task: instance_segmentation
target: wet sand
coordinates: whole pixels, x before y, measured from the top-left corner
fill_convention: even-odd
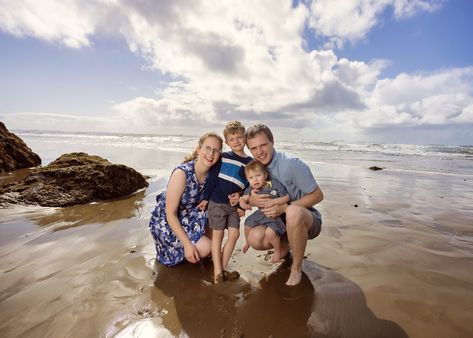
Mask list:
[[[318,178],[327,197],[320,207],[324,220],[322,234],[308,245],[301,285],[287,288],[284,283],[289,274],[287,262],[276,266],[265,260],[265,252],[242,253],[243,237],[239,240],[231,265],[243,275],[238,281],[211,285],[212,266],[210,262],[196,265],[183,264],[173,269],[154,265],[155,250],[147,225],[156,193],[165,185],[166,177],[152,177],[149,188],[125,199],[65,208],[14,207],[0,209],[0,337],[172,337],[176,336],[209,337],[473,337],[473,212],[470,204],[473,194],[473,177],[467,176],[390,171],[372,172],[366,169],[333,166],[319,169]]]

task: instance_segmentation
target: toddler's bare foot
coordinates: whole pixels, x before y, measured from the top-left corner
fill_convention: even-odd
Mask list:
[[[285,285],[292,286],[299,284],[302,278],[302,274],[301,270],[295,270],[291,269],[290,275]]]
[[[284,242],[281,242],[280,255],[281,259],[286,259],[288,257],[290,250],[290,248],[288,244]]]
[[[281,257],[279,253],[275,252],[274,253],[271,260],[273,263],[277,263],[281,261]]]
[[[249,243],[246,243],[243,248],[243,253],[246,253],[248,250],[250,246]]]

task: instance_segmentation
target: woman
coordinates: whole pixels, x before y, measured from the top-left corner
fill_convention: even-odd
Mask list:
[[[211,241],[205,234],[208,222],[207,213],[197,207],[203,196],[205,182],[210,169],[218,160],[220,156],[223,142],[221,137],[214,133],[206,133],[199,140],[198,146],[192,154],[185,158],[184,162],[175,168],[169,180],[166,190],[157,196],[157,204],[152,214],[149,226],[152,235],[155,241],[158,261],[167,266],[173,266],[185,260],[196,264],[201,258],[209,256],[211,249]]]

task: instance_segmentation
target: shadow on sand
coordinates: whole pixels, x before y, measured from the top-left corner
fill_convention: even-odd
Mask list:
[[[211,285],[212,264],[197,265],[183,264],[173,268],[169,268],[159,265],[155,282],[155,290],[150,294],[154,303],[162,303],[162,292],[174,301],[173,307],[167,306],[176,316],[163,316],[163,324],[174,336],[180,336],[182,330],[190,337],[362,337],[404,338],[408,336],[403,329],[394,322],[377,318],[367,306],[366,299],[360,287],[340,274],[306,260],[303,266],[303,278],[300,284],[294,287],[288,287],[284,284],[289,274],[289,264],[282,264],[278,270],[262,280],[259,287],[253,287],[242,278],[234,282],[227,282],[217,285]]]

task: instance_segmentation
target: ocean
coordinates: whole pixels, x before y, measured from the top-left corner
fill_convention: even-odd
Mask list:
[[[418,145],[406,144],[350,143],[342,141],[322,142],[299,140],[280,140],[276,139],[275,148],[281,151],[288,152],[301,158],[312,166],[323,167],[342,166],[365,167],[376,166],[391,170],[464,175],[469,176],[473,175],[473,146]],[[21,137],[33,150],[41,153],[44,166],[52,161],[64,152],[95,150],[96,155],[108,156],[110,161],[118,161],[134,167],[138,170],[149,170],[165,166],[163,162],[188,153],[195,147],[199,135],[158,135],[83,133],[75,133],[32,131],[16,131],[17,135]],[[157,158],[152,155],[153,151],[169,153],[169,157]],[[142,158],[136,158],[138,152],[151,155],[144,162]],[[58,142],[62,144],[60,148],[56,146]],[[174,166],[172,162],[169,167]]]

